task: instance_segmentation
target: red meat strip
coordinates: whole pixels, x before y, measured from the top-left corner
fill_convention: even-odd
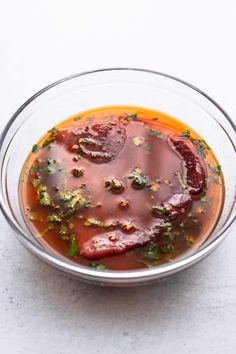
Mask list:
[[[122,125],[117,123],[116,125],[102,124],[97,124],[89,125],[84,127],[73,129],[64,129],[58,131],[57,136],[57,141],[64,143],[71,152],[75,152],[77,151],[84,157],[96,163],[105,163],[115,159],[123,147],[126,139],[126,133],[125,129]]]
[[[128,251],[137,247],[142,246],[153,240],[157,238],[161,231],[164,227],[167,221],[167,220],[159,218],[155,221],[155,226],[147,230],[136,230],[130,234],[125,234],[120,230],[112,231],[100,234],[95,236],[83,244],[80,250],[81,255],[89,259],[94,259],[94,260],[108,256],[112,256],[124,253]],[[185,194],[175,194],[169,198],[166,202],[163,203],[164,206],[169,208],[170,212],[169,216],[170,216],[175,220],[179,220],[179,217],[183,217],[188,212],[192,202],[190,197],[187,193]]]
[[[186,181],[190,194],[200,194],[204,190],[206,183],[206,169],[204,161],[200,158],[194,150],[193,146],[191,146],[191,140],[187,140],[183,138],[170,136],[169,141],[170,145],[174,151],[175,151],[180,155],[184,162],[187,170]]]
[[[92,259],[94,260],[109,256],[112,256],[124,253],[130,250],[139,246],[143,246],[158,236],[160,232],[160,224],[164,224],[164,220],[159,220],[160,223],[157,227],[147,230],[137,230],[131,234],[125,234],[120,230],[112,231],[100,234],[95,236],[83,244],[80,250],[80,254],[88,259]]]

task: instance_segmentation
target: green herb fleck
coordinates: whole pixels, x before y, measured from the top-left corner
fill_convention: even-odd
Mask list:
[[[68,231],[68,230],[67,226],[63,224],[63,226],[62,224],[59,231],[59,235],[61,236],[63,236],[67,235]]]
[[[154,215],[164,215],[168,216],[169,215],[171,210],[170,209],[169,207],[155,205],[152,207],[152,211]]]
[[[74,208],[70,208],[68,209],[62,214],[62,218],[66,218],[71,216],[75,213],[76,209]]]
[[[79,178],[77,177],[81,177],[83,175],[83,171],[77,168],[74,168],[72,171],[73,176]]]
[[[61,220],[61,217],[55,214],[51,214],[53,215],[49,215],[47,219],[48,219],[48,222],[61,222],[62,218]]]
[[[47,162],[46,171],[50,174],[54,174],[56,171],[56,167],[57,163],[55,159],[47,159],[46,162]]]
[[[142,262],[147,268],[151,268],[155,267],[159,265],[158,261],[142,261]]]
[[[75,206],[75,205],[80,208],[78,209],[84,208],[89,206],[89,202],[82,196],[82,189],[79,188],[79,189],[74,190],[70,191],[70,190],[63,192],[59,192],[60,200],[61,204],[65,206],[67,208],[74,208]]]
[[[100,263],[96,262],[91,262],[90,265],[90,267],[95,268],[101,270],[105,270],[106,268],[106,266]]]
[[[52,205],[52,200],[48,193],[46,192],[47,188],[45,185],[40,185],[37,192],[40,204],[45,205],[43,206],[48,206]]]
[[[88,227],[93,226],[97,226],[103,228],[107,228],[113,225],[110,223],[105,223],[97,219],[93,218],[88,218],[90,219],[86,219],[83,224],[84,224],[84,226]]]
[[[193,245],[193,241],[191,239],[186,237],[185,239],[186,241],[187,246],[190,247]]]
[[[165,137],[165,136],[162,132],[151,129],[147,129],[147,132],[150,136],[158,138],[163,140]]]
[[[201,202],[205,204],[208,204],[208,201],[206,196],[202,196],[200,199]]]
[[[209,146],[204,139],[198,138],[200,139],[194,139],[192,140],[195,145],[197,153],[200,157],[205,158],[207,155],[209,150],[211,150]]]
[[[47,147],[49,144],[50,146],[51,141],[49,139],[45,139],[42,145],[42,148]]]
[[[222,173],[222,170],[220,165],[208,164],[208,165],[210,169],[213,173],[213,177],[216,182],[219,183],[220,181],[220,177]]]
[[[35,215],[35,212],[34,212],[30,210],[26,213],[26,215],[30,221],[37,221],[37,219]]]
[[[172,229],[172,225],[171,222],[165,222],[164,224],[160,225],[161,230],[164,231],[170,231]]]
[[[73,236],[70,241],[70,244],[67,254],[69,257],[74,257],[76,256],[78,251],[78,247],[76,239]]]
[[[36,153],[38,150],[38,145],[36,144],[34,144],[32,148],[32,153]]]
[[[168,244],[168,245],[160,247],[160,250],[165,253],[173,253],[175,250],[175,248],[173,244]]]
[[[32,184],[35,189],[38,185],[39,187],[40,182],[41,184],[40,178],[36,178],[32,180]]]
[[[190,134],[190,130],[186,130],[182,132],[181,135],[182,137],[186,138],[190,138],[191,132]]]
[[[143,254],[143,258],[147,260],[156,260],[160,258],[161,256],[157,246],[154,244],[151,243],[147,245],[145,249]]]
[[[58,128],[54,127],[48,131],[48,133],[55,134],[56,134],[58,130],[56,129]]]
[[[138,119],[137,114],[131,114],[133,115],[128,115],[127,118],[128,120],[133,121],[137,121]]]
[[[153,148],[152,143],[147,143],[146,148],[146,152],[147,154],[151,154]]]
[[[186,187],[185,183],[181,174],[178,170],[176,173],[175,171],[175,175],[180,185],[184,190]]]
[[[49,134],[50,132],[50,134],[47,139],[45,139],[42,145],[42,148],[49,146],[50,144],[56,140],[57,136],[57,132],[58,132],[57,128],[54,127],[48,131]]]
[[[44,230],[36,234],[36,237],[43,237],[49,230],[50,229],[46,228]]]
[[[170,241],[174,241],[176,239],[176,235],[171,229],[166,231],[162,234]]]
[[[94,139],[88,138],[82,138],[78,140],[80,141],[78,142],[83,143],[89,145],[96,145],[96,141]]]
[[[55,141],[55,138],[51,138],[53,139],[45,139],[45,140],[42,145],[42,148],[49,146],[51,143]]]
[[[174,241],[176,237],[176,232],[173,231],[173,228],[171,223],[165,223],[168,225],[165,225],[164,229],[162,226],[163,234],[165,237],[166,238],[170,241]]]
[[[137,189],[142,189],[151,185],[150,181],[148,177],[142,174],[141,169],[137,167],[136,167],[131,171],[131,175],[127,177],[132,181],[132,186]]]

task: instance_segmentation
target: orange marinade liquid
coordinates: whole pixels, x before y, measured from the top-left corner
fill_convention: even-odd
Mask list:
[[[98,226],[85,226],[85,221],[94,218],[105,223],[116,220],[122,223],[135,221],[144,228],[151,224],[154,219],[150,212],[150,205],[157,204],[166,199],[171,193],[181,191],[181,182],[174,173],[180,170],[182,162],[178,156],[160,139],[147,133],[147,129],[160,132],[165,136],[174,135],[181,135],[183,131],[189,130],[192,139],[200,139],[199,135],[186,125],[174,118],[161,112],[138,107],[122,106],[100,108],[78,114],[65,120],[56,126],[57,130],[80,128],[91,125],[116,121],[118,117],[138,117],[138,121],[131,119],[126,126],[126,140],[124,145],[115,160],[105,163],[94,163],[83,157],[74,162],[74,154],[63,145],[54,140],[50,145],[40,149],[34,153],[30,153],[22,169],[19,188],[22,212],[28,227],[42,245],[53,252],[64,256],[77,263],[89,266],[96,264],[101,264],[109,269],[122,270],[143,268],[147,266],[160,264],[174,260],[178,257],[203,243],[216,225],[222,210],[224,197],[224,187],[222,175],[217,177],[211,169],[207,166],[207,189],[205,194],[199,199],[194,200],[188,217],[200,223],[200,227],[195,229],[191,225],[185,232],[185,236],[176,236],[174,240],[167,240],[166,236],[161,235],[157,242],[158,247],[162,247],[165,251],[161,250],[162,256],[150,261],[144,257],[145,247],[138,247],[123,254],[101,258],[95,263],[81,256],[78,251],[76,255],[72,257],[68,256],[68,249],[71,241],[66,239],[68,234],[75,234],[78,246],[105,230]],[[51,207],[40,205],[36,189],[32,184],[32,178],[30,171],[37,162],[45,159],[59,161],[60,167],[53,173],[48,176],[45,183],[48,187],[47,192],[51,195],[56,194],[55,185],[61,190],[74,190],[83,184],[88,186],[92,200],[90,207],[67,219],[63,224],[67,230],[64,238],[58,235],[59,225],[54,222],[52,230],[48,229],[48,216],[54,212]],[[118,178],[122,179],[130,175],[133,168],[137,166],[154,182],[154,187],[140,191],[134,189],[126,178],[125,191],[121,194],[112,194],[104,188],[104,181],[110,178]],[[212,151],[208,149],[205,161],[206,165],[218,166],[218,162]],[[83,171],[83,175],[76,179],[71,172],[75,167]],[[36,145],[41,146],[46,139],[50,139],[51,133],[47,132]],[[127,210],[121,210],[118,204],[125,200],[129,206]]]

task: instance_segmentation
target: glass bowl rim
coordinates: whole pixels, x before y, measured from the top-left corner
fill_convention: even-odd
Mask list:
[[[100,270],[94,269],[73,263],[66,259],[63,261],[56,256],[48,254],[47,250],[32,242],[25,234],[23,229],[17,224],[4,205],[5,204],[0,188],[0,208],[7,221],[15,232],[20,236],[20,241],[34,254],[48,263],[57,267],[64,271],[90,280],[93,278],[105,282],[113,281],[117,283],[127,280],[145,281],[149,278],[160,278],[171,274],[187,267],[196,262],[204,257],[216,248],[226,236],[227,231],[236,219],[236,211],[232,212],[230,217],[217,234],[214,240],[201,249],[197,249],[193,254],[175,262],[156,267],[146,269],[121,271],[113,270]],[[183,80],[171,75],[156,71],[147,69],[130,67],[112,67],[110,68],[104,68],[77,73],[58,80],[46,86],[37,92],[24,102],[12,116],[3,129],[0,138],[0,150],[1,150],[4,140],[10,128],[21,112],[32,102],[44,93],[53,88],[68,81],[84,76],[98,73],[116,71],[129,71],[157,75],[177,82],[183,85],[199,94],[216,107],[223,115],[236,133],[236,126],[233,121],[223,108],[212,98],[207,94],[195,86]],[[1,171],[0,179],[3,180],[2,171]]]

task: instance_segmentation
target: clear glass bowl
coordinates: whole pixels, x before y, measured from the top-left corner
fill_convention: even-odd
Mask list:
[[[146,70],[127,68],[115,68],[77,74],[53,83],[36,94],[20,107],[10,120],[2,133],[0,143],[0,202],[2,210],[7,220],[16,233],[20,241],[33,253],[48,263],[79,278],[96,283],[106,285],[136,285],[150,282],[188,267],[203,258],[216,248],[226,236],[235,218],[236,210],[236,154],[235,150],[236,134],[235,125],[223,109],[213,100],[198,89],[179,79],[157,72]],[[76,264],[62,256],[57,255],[40,245],[37,240],[27,227],[21,214],[18,192],[19,179],[22,166],[33,144],[49,129],[60,121],[81,111],[109,105],[128,105],[145,107],[165,112],[184,122],[195,130],[209,143],[216,155],[224,173],[225,185],[225,198],[223,211],[215,230],[199,248],[177,260],[155,268],[132,271],[105,271],[93,269]]]

